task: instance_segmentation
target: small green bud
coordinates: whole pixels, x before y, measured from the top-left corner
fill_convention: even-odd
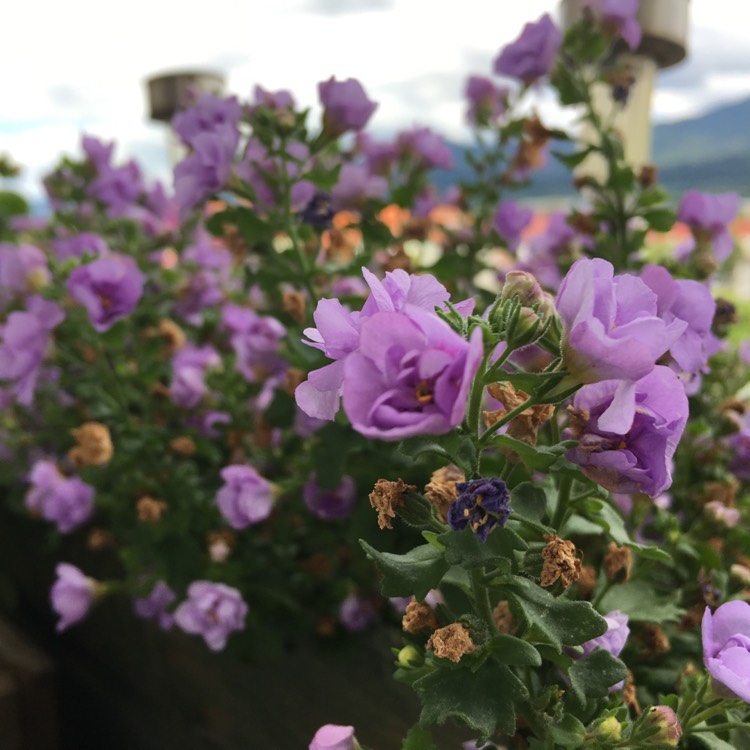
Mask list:
[[[617,742],[621,739],[622,733],[622,728],[620,723],[615,716],[609,716],[598,723],[593,729],[591,733],[592,737],[600,741],[609,742]]]
[[[423,655],[414,645],[407,645],[400,650],[397,657],[398,666],[405,668],[412,668],[421,666],[424,660]]]

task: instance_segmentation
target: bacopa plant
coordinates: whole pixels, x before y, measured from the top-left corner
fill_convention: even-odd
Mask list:
[[[711,283],[730,264],[737,197],[687,192],[675,211],[651,166],[635,172],[625,161],[619,134],[598,116],[589,94],[593,83],[610,85],[615,101],[627,101],[629,77],[613,51],[638,45],[637,3],[590,2],[582,20],[563,33],[546,15],[498,54],[491,77],[475,75],[467,83],[468,117],[479,145],[465,155],[476,175],[440,197],[430,181],[430,170],[451,165],[451,151],[437,134],[420,126],[382,142],[365,131],[376,106],[357,80],[331,78],[318,86],[323,120],[314,127],[288,92],[257,89],[251,102],[203,94],[172,123],[188,154],[174,169],[174,194],[145,184],[136,163],[115,164],[112,145],[84,137],[82,160],[68,158],[44,181],[54,213],[41,227],[16,214],[0,226],[1,479],[10,510],[33,516],[62,541],[51,598],[60,631],[73,627],[109,597],[130,597],[136,616],[201,637],[215,651],[240,641],[283,650],[295,638],[360,637],[377,623],[401,624],[403,646],[394,650],[396,678],[414,688],[423,705],[403,749],[428,750],[447,720],[464,725],[469,748],[713,748],[749,746],[750,540],[746,532],[750,442],[747,348],[732,348],[725,337],[737,318],[729,302],[715,300]],[[550,156],[573,168],[593,153],[603,157],[608,176],[576,180],[587,196],[587,209],[550,215],[545,230],[529,238],[532,211],[510,196]],[[525,112],[540,83],[547,83],[599,134],[596,143],[556,152],[549,145],[573,139]],[[647,241],[680,217],[693,238],[658,265]],[[360,748],[356,727],[325,724],[312,739],[310,750]],[[81,544],[120,575],[103,577],[74,557]]]

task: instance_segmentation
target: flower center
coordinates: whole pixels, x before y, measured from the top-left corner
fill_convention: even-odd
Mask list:
[[[416,387],[416,399],[421,404],[428,404],[433,402],[433,393],[431,385],[429,384],[427,380],[421,380]]]

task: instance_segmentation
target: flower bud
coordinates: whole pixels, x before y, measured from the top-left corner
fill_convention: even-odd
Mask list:
[[[522,271],[511,271],[506,274],[501,294],[501,299],[507,302],[516,296],[523,307],[530,307],[535,304],[542,301],[543,291],[537,280],[532,274]]]
[[[622,728],[620,723],[615,716],[609,716],[598,723],[591,732],[592,738],[604,742],[618,742],[621,738],[622,732]]]
[[[421,666],[424,660],[423,656],[415,646],[411,645],[407,645],[399,651],[397,659],[398,665],[403,668],[411,668]]]
[[[653,706],[637,720],[631,736],[632,741],[677,748],[682,734],[682,728],[673,709],[665,705]]]

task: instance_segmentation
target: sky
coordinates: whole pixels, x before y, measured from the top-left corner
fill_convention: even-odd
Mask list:
[[[311,106],[313,121],[318,117],[317,83],[330,77],[359,79],[378,106],[370,127],[383,135],[414,125],[427,125],[454,139],[465,138],[463,88],[468,74],[488,74],[501,47],[518,36],[524,23],[559,10],[556,0],[246,0],[212,0],[202,3],[167,0],[133,0],[115,5],[95,0],[39,0],[10,3],[3,11],[3,31],[0,46],[0,148],[24,167],[24,176],[10,185],[33,198],[41,193],[40,179],[63,155],[80,156],[80,136],[84,132],[117,142],[117,159],[137,158],[148,178],[170,181],[166,125],[149,122],[145,81],[150,75],[190,69],[205,69],[226,74],[227,92],[249,98],[255,85],[291,90],[300,106]],[[659,75],[653,102],[653,121],[670,121],[698,114],[720,104],[750,96],[750,26],[737,17],[745,0],[690,0],[689,60]],[[551,99],[542,97],[540,112],[556,118]]]

